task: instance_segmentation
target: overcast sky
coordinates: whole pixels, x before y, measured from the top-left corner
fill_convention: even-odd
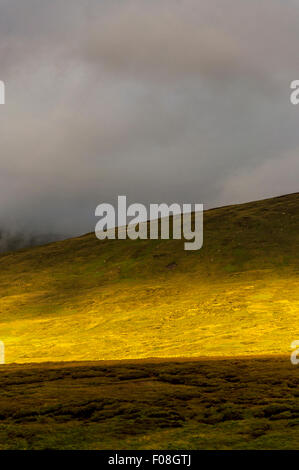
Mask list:
[[[0,225],[29,231],[61,233],[67,235],[84,233],[92,230],[96,222],[94,215],[95,207],[102,202],[114,203],[118,195],[127,194],[129,202],[204,203],[207,207],[247,201],[298,191],[299,159],[299,106],[290,105],[290,82],[299,78],[299,0],[35,0],[0,0],[0,79],[6,83],[6,105],[0,105]]]

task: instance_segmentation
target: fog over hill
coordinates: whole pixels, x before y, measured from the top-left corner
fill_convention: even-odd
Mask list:
[[[15,232],[8,229],[2,228],[0,231],[0,253],[3,253],[11,251],[16,251],[21,249],[26,248],[43,245],[55,241],[60,240],[64,237],[62,235],[46,233],[31,233]]]

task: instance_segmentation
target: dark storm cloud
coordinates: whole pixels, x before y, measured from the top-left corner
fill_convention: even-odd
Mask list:
[[[114,202],[118,194],[127,194],[131,201],[150,202],[203,202],[210,206],[254,199],[297,190],[299,136],[298,131],[299,109],[289,104],[289,83],[299,77],[296,61],[299,38],[299,8],[297,3],[272,0],[246,1],[234,0],[177,1],[171,0],[76,1],[0,0],[0,78],[6,82],[6,105],[0,107],[1,167],[0,178],[1,196],[0,223],[18,230],[71,234],[91,230],[94,224],[94,209],[101,201]]]

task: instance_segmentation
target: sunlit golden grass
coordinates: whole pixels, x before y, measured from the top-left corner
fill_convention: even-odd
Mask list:
[[[6,344],[6,362],[32,362],[186,356],[228,356],[288,353],[291,341],[298,338],[299,286],[298,267],[299,193],[288,196],[207,211],[204,217],[204,247],[199,251],[188,252],[183,250],[183,241],[171,240],[99,241],[91,234],[65,241],[1,256],[0,261],[0,340]]]

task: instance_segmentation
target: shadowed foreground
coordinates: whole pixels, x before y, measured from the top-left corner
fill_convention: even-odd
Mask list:
[[[161,360],[81,363],[56,363],[0,366],[0,449],[299,449],[299,367],[291,365],[289,357],[255,358],[211,359],[191,360],[178,359],[171,361]]]

